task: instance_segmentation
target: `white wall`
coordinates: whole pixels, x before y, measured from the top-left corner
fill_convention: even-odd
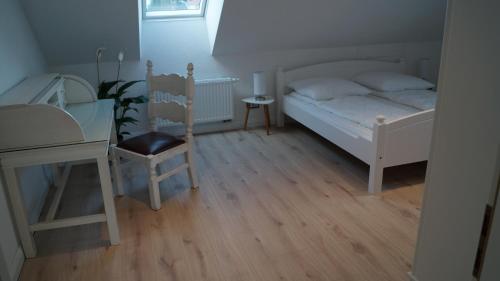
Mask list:
[[[18,83],[27,76],[45,71],[46,66],[41,52],[21,7],[18,0],[2,0],[0,8],[0,94]],[[4,280],[15,279],[24,259],[21,249],[16,237],[12,220],[8,208],[2,175],[0,175],[0,262],[0,277]],[[42,169],[37,167],[20,170],[27,209],[30,210],[30,220],[36,219],[40,208],[41,199],[47,190],[47,181]]]
[[[416,69],[416,61],[423,57],[430,57],[433,65],[433,77],[436,78],[440,52],[440,42],[393,44],[319,49],[293,50],[220,56],[212,56],[210,51],[209,36],[203,19],[192,20],[146,21],[142,23],[142,44],[143,60],[135,62],[126,62],[122,69],[122,78],[128,80],[145,78],[145,61],[150,58],[153,62],[155,71],[167,73],[173,72],[186,73],[186,66],[187,62],[193,62],[195,67],[195,77],[199,79],[230,76],[241,78],[240,82],[236,85],[235,112],[235,121],[227,123],[218,123],[201,127],[195,126],[195,132],[211,130],[218,130],[242,127],[243,112],[244,106],[239,99],[252,94],[252,72],[259,70],[265,71],[268,77],[268,90],[270,95],[274,95],[274,73],[278,66],[293,67],[330,60],[384,56],[402,57],[408,61],[408,72],[414,73]],[[51,67],[52,71],[79,75],[90,81],[94,86],[96,82],[95,64],[81,64]],[[116,64],[107,64],[102,67],[105,78],[109,80],[114,79]],[[249,124],[262,124],[263,119],[260,112],[253,112]],[[143,84],[130,91],[132,94],[145,93],[145,88]],[[142,122],[135,130],[146,130],[146,122]],[[145,113],[141,112],[140,119],[145,121]],[[117,54],[109,53],[106,54],[113,57]]]
[[[140,0],[92,0],[78,1],[56,0],[19,0],[23,4],[28,18],[47,60],[50,65],[93,62],[95,52],[98,47],[104,47],[113,52],[124,50],[128,52],[129,58],[140,59],[140,33],[139,29],[140,25],[139,17],[140,13],[139,4]]]
[[[415,258],[413,268],[413,274],[418,281],[472,281],[472,272],[480,235],[485,207],[491,196],[491,190],[497,183],[497,158],[500,141],[500,85],[498,81],[500,74],[500,65],[498,28],[491,28],[500,26],[500,19],[498,13],[500,5],[499,1],[486,1],[450,0],[440,77],[439,96],[437,104],[431,153],[428,169],[421,221]],[[481,280],[500,280],[499,275],[491,279]],[[497,269],[499,264],[497,259],[494,263]]]
[[[225,2],[219,26],[219,31],[214,50],[214,54],[231,54],[260,51],[300,49],[320,48],[359,45],[391,43],[423,42],[441,39],[446,5],[446,0],[429,0],[407,1],[383,0],[372,1],[366,0],[316,0],[312,1],[296,0],[233,0]]]
[[[26,77],[27,74],[40,72],[44,70],[45,64],[42,53],[38,48],[38,44],[33,34],[20,6],[19,1],[13,0],[3,0],[0,7],[0,63],[0,93],[2,93]]]
[[[209,42],[210,46],[210,52],[213,53],[214,48],[217,37],[218,31],[224,3],[224,0],[210,0],[207,4],[205,16]]]

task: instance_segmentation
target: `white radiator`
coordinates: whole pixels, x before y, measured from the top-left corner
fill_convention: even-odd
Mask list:
[[[234,116],[233,89],[233,84],[240,79],[235,78],[218,78],[214,79],[198,80],[195,83],[195,94],[193,102],[193,108],[194,124],[221,121],[227,121],[232,120]],[[185,96],[175,96],[163,93],[156,93],[156,101],[170,101],[175,100],[182,103],[185,103]],[[174,124],[166,120],[159,120],[158,126],[166,126]]]

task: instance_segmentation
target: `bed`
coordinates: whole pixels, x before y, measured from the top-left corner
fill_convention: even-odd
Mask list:
[[[383,71],[405,73],[406,68],[404,60],[352,60],[329,62],[286,70],[279,68],[276,74],[277,92],[277,126],[284,126],[285,115],[292,118],[353,155],[370,166],[368,189],[369,193],[376,193],[382,191],[383,168],[428,160],[434,112],[432,105],[425,110],[399,103],[398,96],[386,96],[382,93],[365,96],[354,96],[331,101],[313,102],[303,98],[288,87],[289,83],[303,79],[326,76],[331,76],[348,79],[362,73],[373,71]]]

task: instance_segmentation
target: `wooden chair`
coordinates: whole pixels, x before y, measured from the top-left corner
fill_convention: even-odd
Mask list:
[[[148,107],[148,113],[150,121],[151,132],[122,141],[117,145],[111,147],[111,156],[113,164],[113,171],[119,196],[124,194],[120,166],[120,158],[124,158],[142,161],[147,167],[149,175],[149,191],[151,208],[157,210],[161,208],[159,182],[187,168],[192,189],[199,187],[193,157],[193,136],[192,132],[193,124],[192,104],[195,91],[193,72],[193,64],[189,63],[187,67],[188,73],[187,78],[174,74],[153,76],[152,61],[147,61],[147,74],[146,79],[149,98]],[[158,131],[159,119],[165,119],[174,122],[183,122],[186,127],[186,133],[183,139]],[[186,162],[167,172],[162,173],[158,165],[167,160],[179,154],[184,154]],[[182,104],[175,101],[157,101],[156,92],[165,93],[177,96],[182,95],[186,97],[186,104]]]

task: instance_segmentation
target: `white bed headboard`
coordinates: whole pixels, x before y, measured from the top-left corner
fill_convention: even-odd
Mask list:
[[[283,126],[284,118],[282,111],[283,97],[289,91],[287,86],[290,82],[298,80],[316,77],[337,77],[349,79],[361,73],[373,71],[386,71],[402,73],[406,73],[406,66],[404,60],[400,59],[373,59],[371,60],[363,59],[357,60],[348,60],[334,61],[317,64],[291,69],[285,70],[282,67],[278,68],[276,75],[276,83],[277,89],[276,93],[277,103],[277,122],[278,126]]]

